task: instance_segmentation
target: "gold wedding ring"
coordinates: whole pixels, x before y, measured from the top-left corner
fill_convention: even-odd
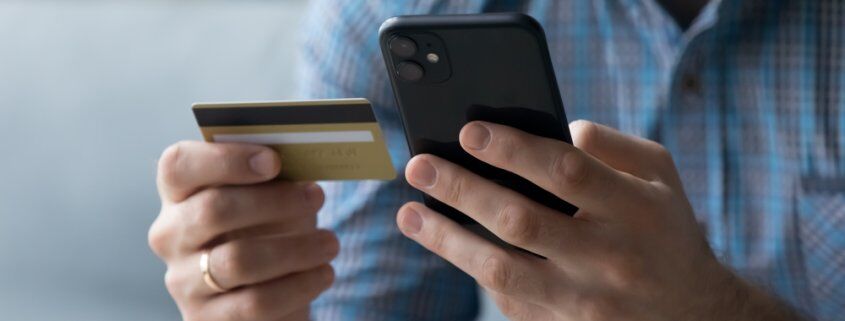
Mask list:
[[[200,268],[203,278],[204,282],[211,288],[215,291],[219,293],[223,293],[229,290],[225,289],[218,284],[213,277],[210,270],[210,250],[206,250],[201,254],[200,261]]]

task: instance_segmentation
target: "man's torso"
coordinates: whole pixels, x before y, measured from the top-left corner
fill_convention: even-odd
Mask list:
[[[660,142],[673,153],[692,205],[718,257],[746,278],[767,287],[792,304],[828,320],[845,309],[845,147],[845,54],[845,5],[837,1],[725,1],[709,5],[684,33],[654,0],[582,1],[532,1],[523,8],[545,27],[568,119],[587,119]],[[377,48],[376,33],[379,23],[391,15],[408,14],[480,12],[489,7],[486,1],[432,1],[413,2],[318,2],[322,16],[306,45],[305,94],[309,96],[362,96],[372,99],[387,133],[396,164],[401,170],[408,156],[392,95]],[[431,273],[449,268],[440,261],[419,252],[403,241],[391,222],[397,207],[418,194],[401,181],[327,184],[330,199],[321,217],[321,225],[338,230],[350,245],[338,260],[339,284],[327,296],[325,303],[363,285],[353,278],[385,268],[386,274],[400,279],[370,279],[362,291],[378,289],[390,292],[390,282],[396,282],[410,293],[423,286],[412,278],[447,274]],[[443,278],[455,281],[454,288],[428,285],[427,292],[465,293],[458,289],[471,283],[456,275]],[[381,249],[393,254],[390,258],[369,252]]]

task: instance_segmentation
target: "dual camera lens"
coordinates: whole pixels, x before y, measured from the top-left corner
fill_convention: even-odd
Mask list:
[[[451,75],[451,69],[444,41],[435,33],[417,32],[412,34],[393,34],[384,45],[392,59],[388,59],[393,63],[393,69],[396,78],[403,82],[419,84],[432,84],[441,83],[449,79]]]
[[[389,44],[390,51],[398,57],[405,59],[409,59],[415,56],[418,50],[416,42],[409,38],[400,36],[392,39]],[[399,77],[407,81],[417,81],[423,78],[425,74],[423,67],[418,63],[411,61],[403,61],[396,66],[396,72]]]

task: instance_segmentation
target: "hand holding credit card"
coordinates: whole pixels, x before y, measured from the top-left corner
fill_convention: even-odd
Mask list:
[[[300,101],[229,103],[195,103],[192,108],[205,140],[209,142],[232,143],[249,143],[269,146],[279,152],[283,164],[279,179],[298,181],[341,180],[392,180],[396,175],[382,133],[376,120],[370,103],[365,98]]]

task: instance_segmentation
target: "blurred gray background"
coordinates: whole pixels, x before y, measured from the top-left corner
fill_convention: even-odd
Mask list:
[[[163,286],[164,267],[147,248],[146,232],[159,210],[154,181],[156,159],[164,147],[177,140],[201,138],[188,106],[194,101],[292,99],[293,95],[296,44],[299,21],[308,3],[302,0],[252,1],[0,1],[0,199],[0,320],[179,320],[179,314]],[[488,303],[481,320],[503,320]]]

